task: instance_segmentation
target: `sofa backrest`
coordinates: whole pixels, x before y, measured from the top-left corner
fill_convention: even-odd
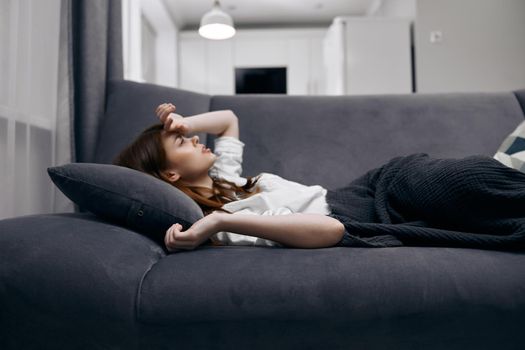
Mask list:
[[[249,176],[264,172],[272,172],[290,180],[309,185],[320,184],[329,189],[334,189],[345,185],[367,171],[381,165],[393,157],[421,152],[437,157],[461,157],[474,154],[493,156],[503,140],[524,118],[523,112],[514,93],[461,93],[349,96],[300,96],[258,95],[212,96],[211,110],[231,109],[238,115],[240,122],[240,138],[245,143],[243,175]],[[215,138],[211,135],[208,139],[210,146]]]
[[[513,92],[519,102],[524,113],[525,115],[525,89],[521,89]]]
[[[519,103],[524,103],[525,92],[465,93],[345,96],[236,95],[230,96],[212,96],[166,87],[127,81],[115,81],[110,83],[105,116],[99,132],[95,162],[108,163],[146,127],[158,122],[153,110],[162,102],[171,102],[177,105],[177,112],[185,116],[201,113],[211,110],[232,109],[239,118],[240,138],[245,144],[244,153],[243,176],[252,176],[264,172],[274,173],[287,179],[309,185],[319,184],[331,189],[343,186],[367,171],[381,165],[393,157],[419,152],[424,152],[436,157],[461,157],[474,154],[493,155],[503,140],[525,117]],[[201,142],[213,148],[215,135],[199,134]]]
[[[160,122],[155,114],[155,110],[158,105],[165,102],[170,102],[176,104],[176,112],[184,116],[202,113],[209,111],[211,96],[168,87],[122,80],[117,81],[110,81],[107,90],[105,115],[100,125],[94,162],[99,163],[111,163],[121,150],[138,136],[141,131],[152,125]],[[206,143],[207,133],[199,133],[200,142]]]

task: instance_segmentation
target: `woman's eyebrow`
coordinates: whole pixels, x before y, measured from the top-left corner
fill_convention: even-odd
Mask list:
[[[175,145],[180,137],[181,139],[181,135],[179,134],[175,134],[175,138],[173,139],[173,143],[175,143]]]

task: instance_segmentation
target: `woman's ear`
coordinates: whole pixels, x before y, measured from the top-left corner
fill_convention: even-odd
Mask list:
[[[172,183],[174,183],[180,179],[180,174],[174,171],[167,171],[163,173],[164,175],[166,180]]]

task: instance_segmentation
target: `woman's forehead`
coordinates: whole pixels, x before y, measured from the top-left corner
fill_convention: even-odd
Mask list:
[[[179,139],[183,137],[181,134],[175,132],[165,131],[163,130],[161,134],[161,139],[162,137],[163,142],[167,143],[168,142],[175,143],[179,141]]]
[[[167,139],[171,137],[177,136],[178,134],[174,132],[170,131],[162,130],[160,135],[161,135],[162,138]]]

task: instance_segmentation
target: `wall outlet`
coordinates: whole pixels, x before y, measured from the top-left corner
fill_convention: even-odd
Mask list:
[[[435,31],[431,31],[430,34],[430,43],[434,44],[437,43],[441,43],[443,39],[443,35],[442,31],[437,30]]]

